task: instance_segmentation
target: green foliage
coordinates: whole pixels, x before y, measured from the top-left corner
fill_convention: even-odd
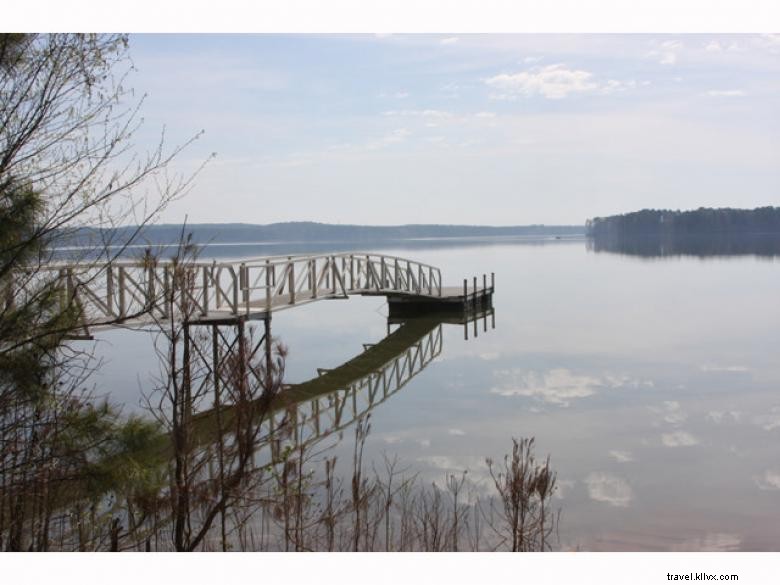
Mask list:
[[[66,341],[80,331],[80,308],[54,272],[40,269],[49,259],[50,238],[73,222],[84,223],[92,217],[103,217],[110,200],[165,163],[159,156],[126,178],[111,169],[135,126],[133,110],[122,112],[115,108],[124,91],[111,78],[113,66],[124,57],[125,36],[0,34],[0,480],[0,548],[15,550],[48,548],[48,524],[53,514],[70,509],[80,511],[88,501],[95,526],[102,522],[97,504],[109,494],[126,499],[160,492],[167,438],[156,423],[122,415],[105,401],[95,401],[85,387],[93,365],[91,356]]]

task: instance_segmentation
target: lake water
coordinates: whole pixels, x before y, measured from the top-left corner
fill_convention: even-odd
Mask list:
[[[652,258],[589,250],[584,240],[525,241],[512,239],[385,245],[381,252],[410,258],[440,267],[445,285],[459,285],[464,277],[496,272],[495,328],[480,322],[476,338],[470,326],[465,340],[463,326],[443,324],[441,354],[403,388],[373,410],[365,459],[378,460],[383,452],[396,456],[424,479],[434,481],[466,469],[474,485],[487,485],[486,457],[500,458],[511,449],[511,437],[536,437],[536,456],[549,456],[559,479],[555,504],[561,511],[558,548],[589,550],[780,550],[780,265],[774,256],[664,256]],[[320,302],[278,313],[273,318],[273,335],[289,347],[286,380],[293,383],[316,377],[318,368],[333,368],[362,352],[364,343],[375,343],[387,335],[387,305],[382,297],[356,297],[349,300]],[[134,411],[156,363],[148,334],[112,331],[99,334],[98,352],[106,359],[96,382],[111,390],[111,399]],[[206,248],[202,257],[253,257],[270,252],[265,247],[248,245]],[[349,459],[353,445],[348,432],[329,449]],[[289,252],[275,245],[272,254]]]

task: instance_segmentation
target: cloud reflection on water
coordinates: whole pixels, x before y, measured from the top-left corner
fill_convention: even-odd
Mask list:
[[[489,392],[503,396],[520,396],[532,398],[545,403],[566,407],[570,406],[573,400],[592,396],[602,389],[653,387],[653,381],[633,378],[623,374],[618,375],[608,372],[599,376],[574,373],[566,368],[555,368],[544,371],[528,370],[521,368],[496,370],[494,377],[498,379],[498,383]]]
[[[626,480],[616,475],[610,473],[594,472],[588,475],[585,480],[589,496],[593,500],[606,503],[611,506],[618,507],[628,507],[631,502],[634,498],[633,490]]]

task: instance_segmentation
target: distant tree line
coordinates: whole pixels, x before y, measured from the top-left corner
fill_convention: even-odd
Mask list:
[[[586,232],[588,236],[596,239],[613,238],[622,238],[636,236],[673,237],[690,235],[780,233],[780,207],[767,206],[754,209],[710,208],[702,207],[696,210],[682,211],[645,209],[640,211],[617,215],[590,219],[586,223]]]
[[[514,226],[445,225],[425,224],[388,226],[377,226],[304,222],[285,222],[264,225],[242,224],[189,224],[187,231],[192,234],[193,242],[200,244],[234,242],[371,242],[393,240],[446,238],[533,236],[575,236],[584,234],[583,225],[536,225]],[[116,226],[109,228],[83,228],[63,234],[56,245],[65,246],[81,245],[85,242],[107,239],[119,244],[132,240],[136,242],[145,242],[151,245],[177,243],[181,235],[181,225],[156,224],[141,226]]]

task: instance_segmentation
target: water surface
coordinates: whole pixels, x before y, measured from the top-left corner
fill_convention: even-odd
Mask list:
[[[365,449],[368,461],[392,454],[431,482],[466,469],[476,489],[487,488],[486,457],[499,458],[511,448],[511,437],[536,437],[537,456],[549,454],[560,485],[555,502],[561,509],[559,549],[595,550],[780,550],[780,268],[774,256],[733,255],[656,255],[651,263],[640,256],[589,250],[584,241],[536,241],[501,239],[381,247],[383,253],[408,257],[440,267],[445,285],[458,285],[464,277],[496,272],[495,329],[479,324],[478,338],[458,325],[443,325],[442,352],[395,395],[372,411],[372,430]],[[360,353],[364,343],[374,343],[387,336],[387,303],[380,297],[358,297],[345,301],[320,302],[275,314],[272,333],[289,347],[286,378],[291,384],[317,376],[317,368],[333,368]],[[134,410],[156,364],[148,334],[113,331],[100,334],[99,352],[106,360],[97,383],[111,390],[111,398]],[[240,249],[206,248],[202,257],[256,257],[264,252],[248,246]],[[353,444],[346,438],[332,447],[332,452],[348,458]],[[273,253],[300,253],[301,249],[278,250]]]

